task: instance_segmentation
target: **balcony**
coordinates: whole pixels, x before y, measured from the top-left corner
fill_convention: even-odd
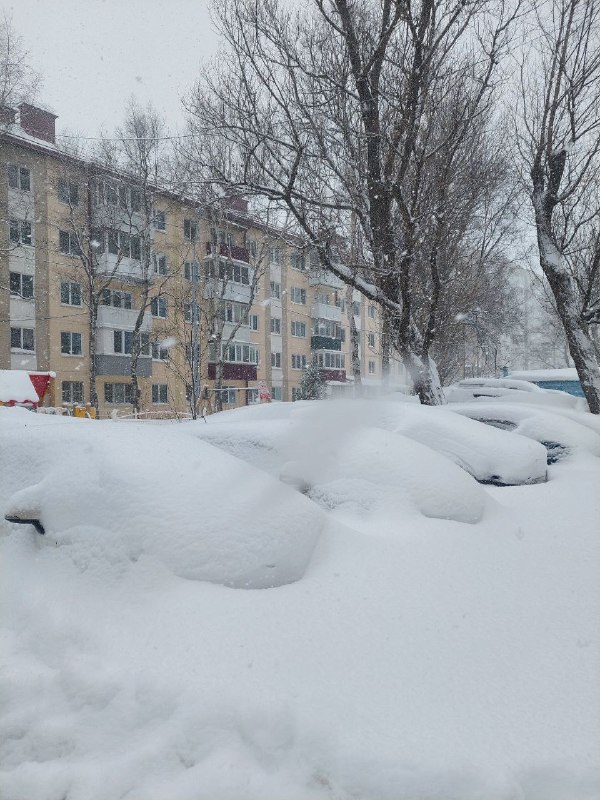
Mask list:
[[[257,381],[257,364],[223,362],[223,379],[228,380],[234,380]],[[213,362],[208,362],[208,378],[214,380],[216,376],[216,364]]]
[[[242,262],[248,264],[250,261],[249,251],[245,247],[234,245],[219,244],[217,248],[218,250],[218,255],[228,259]],[[207,255],[215,255],[215,245],[210,241],[206,243],[206,251]]]
[[[246,284],[236,283],[231,280],[224,281],[217,278],[207,278],[205,282],[204,293],[204,299],[209,300],[214,299],[218,301],[238,302],[246,305],[250,304],[252,293],[252,287]]]
[[[128,330],[133,330],[138,314],[138,310],[127,309],[104,305],[100,305],[98,309],[97,328],[110,328]],[[152,317],[150,313],[145,313],[141,328],[141,332],[149,332],[152,328]]]
[[[131,373],[131,356],[127,355],[105,354],[100,354],[96,356],[96,370],[98,376],[111,376],[130,377]],[[139,377],[150,377],[152,373],[152,359],[141,355],[138,360],[137,369],[137,373]]]
[[[346,382],[346,374],[345,370],[342,370],[321,368],[320,373],[324,380],[329,381]]]
[[[311,338],[311,350],[328,350],[341,351],[341,340],[339,339],[321,335],[313,335]]]
[[[309,276],[309,285],[314,286],[321,286],[340,290],[344,288],[345,286],[344,282],[330,271],[316,269],[318,270],[312,270]]]
[[[320,319],[329,320],[337,322],[341,322],[342,314],[341,309],[337,306],[319,302],[317,302],[312,305],[311,312],[312,319]]]
[[[103,253],[98,258],[98,273],[102,275],[110,275],[121,280],[129,280],[135,282],[139,282],[143,280],[143,270],[141,261],[134,259],[122,257],[120,261],[117,255],[107,253]]]

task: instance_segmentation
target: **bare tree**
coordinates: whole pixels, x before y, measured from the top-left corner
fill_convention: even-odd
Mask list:
[[[112,233],[119,254],[138,262],[138,268],[129,276],[137,288],[136,298],[137,312],[132,333],[130,370],[132,389],[132,405],[135,414],[141,410],[141,392],[139,380],[139,360],[142,355],[149,355],[150,339],[142,330],[146,316],[153,304],[165,302],[166,288],[172,276],[166,257],[154,251],[155,203],[163,178],[161,171],[162,157],[164,153],[165,129],[162,120],[150,104],[143,109],[132,99],[127,110],[124,124],[118,129],[116,139],[105,139],[101,144],[101,161],[113,169],[118,178],[117,192],[120,218],[117,230]]]
[[[600,322],[600,296],[598,292],[597,275],[599,261],[597,223],[600,213],[600,114],[600,7],[595,0],[553,0],[552,4],[533,9],[535,41],[528,49],[521,65],[521,91],[522,105],[519,122],[520,147],[530,178],[530,194],[534,215],[540,264],[551,290],[590,411],[600,414],[600,374],[596,349],[589,329],[590,325]]]
[[[476,0],[425,0],[413,6],[397,0],[385,0],[380,4],[342,0],[313,0],[313,13],[285,11],[275,0],[230,0],[217,9],[227,47],[219,70],[198,88],[190,103],[195,129],[205,142],[201,162],[214,181],[244,192],[265,196],[285,208],[309,243],[317,250],[323,266],[382,306],[393,346],[399,351],[423,403],[444,401],[431,351],[436,334],[441,287],[440,264],[451,229],[446,212],[460,195],[459,173],[466,154],[491,123],[490,107],[496,66],[505,46],[509,27],[517,12],[496,3],[492,15],[484,13],[490,4]],[[432,287],[427,309],[415,305],[415,288],[421,284],[424,264]],[[354,262],[348,246],[354,219],[360,227],[365,245]],[[227,159],[222,158],[224,140]]]
[[[69,288],[65,302],[83,304],[88,310],[89,395],[91,404],[98,411],[97,377],[98,325],[99,308],[119,271],[123,256],[122,250],[116,253],[110,264],[105,257],[106,249],[106,232],[116,228],[116,206],[99,207],[98,200],[101,183],[97,169],[93,164],[63,155],[60,161],[58,194],[65,207],[64,229],[58,230],[58,247],[60,254],[74,257],[73,266],[65,275],[73,281],[76,287],[82,286],[82,290]],[[73,290],[77,293],[75,299],[71,295]]]
[[[13,26],[12,19],[5,14],[0,17],[0,110],[17,107],[21,102],[30,101],[35,97],[41,82],[41,76],[29,65],[29,53],[25,48],[22,38],[16,32]]]

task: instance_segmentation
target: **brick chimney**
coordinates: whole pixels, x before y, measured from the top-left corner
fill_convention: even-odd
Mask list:
[[[248,212],[248,201],[244,198],[238,195],[234,195],[226,199],[230,209],[243,213]]]
[[[0,106],[0,125],[10,125],[15,123],[16,117],[16,110],[7,106]]]
[[[29,134],[37,138],[42,139],[48,142],[55,143],[55,125],[56,115],[44,109],[25,103],[19,104],[20,118],[20,124],[22,129]]]

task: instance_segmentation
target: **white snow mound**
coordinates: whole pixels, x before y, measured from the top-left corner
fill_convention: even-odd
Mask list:
[[[40,519],[46,531],[45,544],[68,546],[74,558],[88,567],[90,559],[124,559],[134,562],[144,557],[156,559],[178,576],[246,588],[264,588],[285,584],[302,578],[323,524],[323,514],[310,501],[261,471],[205,443],[182,436],[170,427],[64,420],[62,424],[45,424],[48,418],[30,416],[31,424],[0,423],[3,472],[6,476],[0,496],[2,514],[28,512]]]

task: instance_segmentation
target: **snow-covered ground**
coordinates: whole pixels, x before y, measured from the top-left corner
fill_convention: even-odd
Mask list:
[[[600,786],[600,458],[582,444],[578,420],[591,431],[590,416],[571,410],[564,434],[574,446],[562,460],[548,467],[547,482],[505,487],[481,485],[468,472],[500,468],[525,481],[540,465],[539,428],[523,428],[525,436],[484,426],[445,409],[425,409],[400,402],[325,402],[244,408],[195,423],[100,422],[39,416],[19,409],[0,409],[0,514],[35,512],[47,531],[42,537],[32,527],[1,522],[0,797],[4,800],[468,800],[598,800]],[[553,419],[544,409],[543,436]]]

